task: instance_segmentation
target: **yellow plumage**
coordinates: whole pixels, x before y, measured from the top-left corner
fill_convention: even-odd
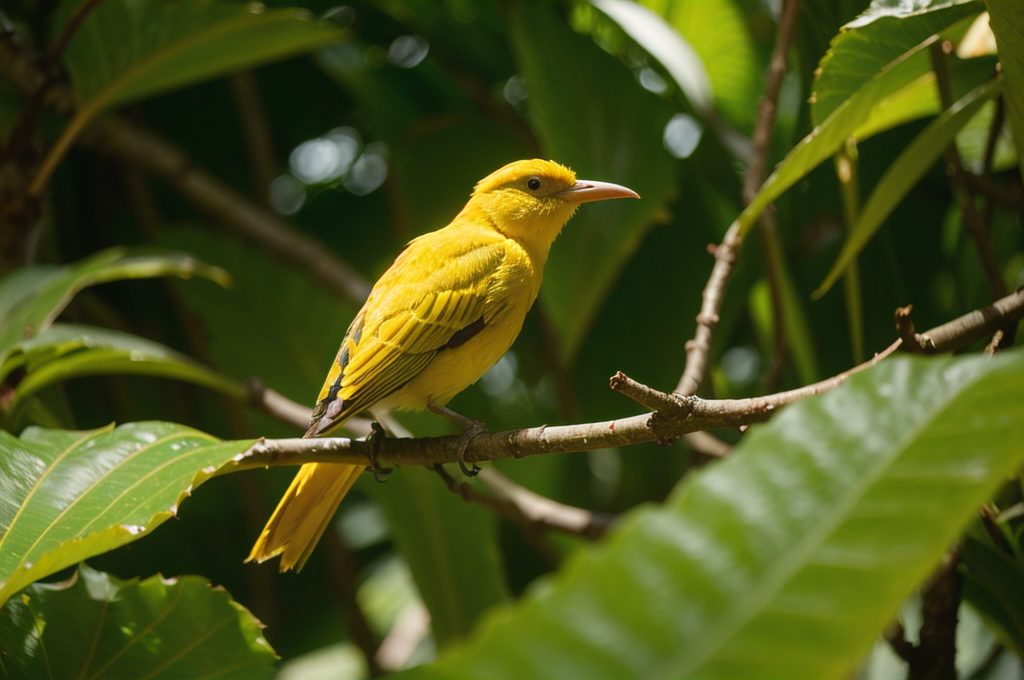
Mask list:
[[[328,435],[362,410],[422,409],[430,405],[441,406],[481,377],[511,347],[538,292],[550,246],[581,202],[638,195],[627,189],[609,183],[577,180],[571,170],[551,161],[533,160],[508,164],[478,183],[468,203],[448,226],[412,240],[376,284],[349,328],[317,400],[306,437]],[[248,560],[262,561],[281,554],[280,571],[302,567],[345,495],[365,466],[316,463],[301,468],[253,548]]]

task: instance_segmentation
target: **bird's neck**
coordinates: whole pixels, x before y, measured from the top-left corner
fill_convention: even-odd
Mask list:
[[[576,206],[559,203],[551,206],[550,210],[541,212],[535,210],[518,212],[509,205],[480,199],[484,197],[475,196],[465,207],[459,217],[480,224],[485,224],[508,238],[515,240],[526,251],[538,273],[543,271],[552,243],[575,212]]]

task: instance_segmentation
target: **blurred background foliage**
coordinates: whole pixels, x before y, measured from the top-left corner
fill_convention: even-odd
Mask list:
[[[542,293],[512,351],[450,406],[499,430],[615,418],[638,409],[606,386],[616,370],[666,391],[676,384],[713,260],[707,253],[746,206],[741,189],[782,5],[778,0],[649,0],[640,6],[618,0],[547,2],[273,0],[263,3],[103,0],[85,17],[62,57],[78,112],[71,117],[47,111],[29,145],[48,152],[68,141],[28,238],[34,264],[72,264],[116,245],[137,253],[186,252],[205,265],[90,280],[62,311],[62,356],[100,345],[112,353],[90,368],[65,363],[4,417],[5,428],[17,435],[28,425],[80,430],[153,419],[180,423],[228,440],[297,436],[295,429],[246,404],[244,382],[253,377],[296,402],[311,405],[359,300],[183,196],[181,187],[113,154],[87,132],[78,145],[67,131],[116,109],[121,120],[156,133],[245,201],[285,221],[349,264],[366,282],[375,280],[409,239],[448,223],[478,180],[512,159],[540,156],[568,164],[582,177],[621,182],[644,198],[589,207],[573,219],[552,250]],[[931,327],[991,302],[995,296],[937,146],[919,155],[904,194],[879,179],[945,109],[925,47],[889,82],[874,83],[892,62],[936,33],[960,46],[984,6],[977,2],[874,3],[875,21],[845,26],[868,7],[868,0],[803,0],[780,94],[768,169],[810,133],[834,136],[818,161],[838,155],[856,173],[852,188],[832,162],[795,164],[793,179],[772,196],[777,259],[763,231],[752,231],[729,282],[702,396],[738,398],[799,386],[840,372],[893,342],[893,309],[911,302],[918,329]],[[420,664],[467,634],[485,611],[514,599],[585,546],[584,540],[520,526],[451,494],[429,470],[401,469],[382,485],[364,474],[302,574],[277,576],[275,564],[243,565],[242,560],[294,471],[275,468],[211,480],[154,534],[92,559],[82,577],[105,588],[156,588],[114,579],[199,573],[224,589],[268,627],[261,633],[281,658],[277,678],[292,680],[355,678]],[[1004,292],[1024,284],[1021,185],[1011,124],[1003,122],[988,153],[993,117],[1011,121],[1021,113],[998,102],[999,87],[1016,97],[1022,83],[996,81],[995,48],[948,55],[953,101],[989,84],[956,139],[965,167],[1007,195],[1006,203],[979,200]],[[665,500],[684,473],[708,459],[680,443],[501,461],[494,466],[537,494],[611,514]],[[957,659],[964,677],[1020,677],[1022,582],[1005,581],[1006,569],[1022,570],[1020,526],[1008,519],[999,525],[1018,556],[983,557],[995,539],[978,528],[969,538],[982,575],[993,560],[1007,562],[1001,576],[970,581],[960,619]],[[4,0],[0,24],[10,45],[43,53],[86,1]],[[876,191],[890,206],[854,254],[859,275],[811,299],[842,250],[859,208]],[[857,671],[867,678],[902,677],[907,665],[880,642]],[[9,82],[0,79],[0,134],[15,133],[28,101]],[[827,126],[870,81],[872,112],[844,127]],[[431,415],[409,414],[399,418],[417,436],[451,431]],[[133,334],[159,345],[119,345],[94,327]],[[1001,490],[998,508],[1021,507],[1018,483]],[[912,597],[901,616],[911,639],[919,605]],[[8,374],[20,380],[36,366],[25,360]],[[11,356],[50,358],[19,345]],[[780,287],[781,313],[773,309],[773,285]],[[125,369],[132,360],[161,369]],[[375,661],[362,654],[382,642]],[[733,444],[740,432],[715,433]]]

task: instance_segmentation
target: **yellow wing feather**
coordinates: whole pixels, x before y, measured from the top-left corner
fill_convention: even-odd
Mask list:
[[[370,407],[414,378],[461,331],[483,318],[485,322],[499,311],[496,297],[489,294],[495,274],[506,255],[505,238],[489,230],[471,231],[450,227],[451,239],[438,239],[439,231],[426,245],[420,238],[413,241],[377,283],[359,315],[349,330],[321,393],[310,429],[311,434],[323,434],[335,428],[353,415]]]

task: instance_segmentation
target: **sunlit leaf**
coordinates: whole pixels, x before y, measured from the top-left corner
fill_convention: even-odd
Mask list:
[[[879,181],[860,213],[858,220],[851,230],[835,263],[823,282],[814,293],[814,297],[820,297],[836,282],[848,265],[863,248],[885,220],[939,157],[947,146],[952,143],[956,135],[986,103],[999,94],[1003,87],[1002,77],[976,89],[955,103],[920,134],[897,158]]]
[[[128,334],[96,327],[67,324],[56,324],[48,329],[14,346],[8,360],[0,369],[0,383],[12,371],[19,369],[24,371],[4,405],[10,414],[16,414],[24,399],[47,386],[71,379],[98,374],[131,374],[170,378],[193,383],[218,391],[241,401],[247,394],[243,385],[161,344]]]
[[[1024,159],[1024,6],[1018,0],[986,0],[991,16],[991,27],[996,39],[1000,58],[1007,81],[1006,95],[1007,117],[1013,133],[1019,159]]]
[[[191,428],[171,423],[141,422],[93,431],[70,431],[29,428],[18,438],[0,431],[0,604],[31,582],[83,560],[140,538],[176,513],[179,503],[219,467],[252,442],[224,442]]]
[[[817,124],[823,121],[844,102],[893,62],[899,59],[908,49],[967,17],[980,13],[985,7],[976,0],[926,0],[922,2],[904,3],[880,2],[876,0],[867,11],[845,26],[833,40],[829,50],[820,62],[811,99],[812,120]],[[919,67],[921,75],[931,69],[926,56]]]
[[[611,181],[631,187],[643,200],[619,200],[581,207],[552,248],[541,296],[558,331],[566,354],[572,357],[615,278],[653,224],[664,217],[665,203],[675,193],[674,166],[676,162],[662,146],[662,133],[674,110],[667,102],[641,88],[625,65],[596,46],[589,38],[574,33],[550,3],[515,5],[512,22],[513,42],[526,83],[532,122],[542,140],[544,155],[570,166],[582,178]]]
[[[76,294],[83,289],[95,285],[118,280],[170,276],[185,278],[200,276],[225,284],[230,280],[223,270],[205,265],[189,256],[178,253],[143,255],[131,255],[125,248],[113,248],[96,254],[75,264],[63,266],[33,266],[20,269],[0,280],[0,367],[7,358],[16,344],[39,333],[48,328]]]
[[[823,59],[822,72],[816,82],[814,95],[816,120],[822,121],[793,148],[764,183],[756,197],[737,219],[742,234],[747,231],[767,205],[843,146],[858,130],[875,134],[886,126],[906,122],[909,115],[918,113],[920,101],[910,105],[903,99],[889,100],[907,86],[912,86],[912,94],[927,94],[929,85],[920,79],[930,70],[929,46],[939,39],[937,32],[981,8],[976,3],[956,4],[941,11],[928,11],[901,16],[901,7],[888,2],[879,2],[872,6],[876,9],[847,25],[847,31],[834,41],[832,54]],[[862,49],[864,41],[870,39],[885,44],[884,59],[877,61],[871,56],[860,59],[861,54],[873,55],[875,51]],[[864,27],[867,34],[854,30],[869,18]],[[853,53],[843,58],[845,51]]]
[[[0,611],[0,667],[4,677],[13,680],[48,678],[52,680],[143,678],[215,678],[227,680],[256,680],[273,677],[276,654],[263,637],[260,623],[223,589],[212,587],[206,579],[194,575],[168,579],[158,575],[141,581],[135,579],[124,581],[82,565],[69,582],[33,585],[18,598],[11,599]]]
[[[698,54],[710,80],[716,106],[729,120],[749,124],[755,116],[757,98],[761,95],[758,90],[759,74],[764,67],[757,59],[743,12],[734,0],[644,0],[643,4],[661,15],[679,32]]]
[[[897,357],[856,376],[834,392],[790,406],[766,426],[755,428],[727,459],[684,480],[663,506],[638,509],[622,519],[602,546],[575,556],[553,579],[538,586],[517,605],[486,620],[469,642],[405,677],[562,678],[795,677],[848,678],[906,596],[929,572],[979,506],[1024,460],[1024,352],[1015,351],[996,356],[934,359]]]
[[[626,33],[664,66],[694,108],[699,112],[706,115],[714,109],[715,97],[711,81],[702,58],[688,41],[660,15],[642,5],[626,0],[591,0],[594,5],[619,25]]]

